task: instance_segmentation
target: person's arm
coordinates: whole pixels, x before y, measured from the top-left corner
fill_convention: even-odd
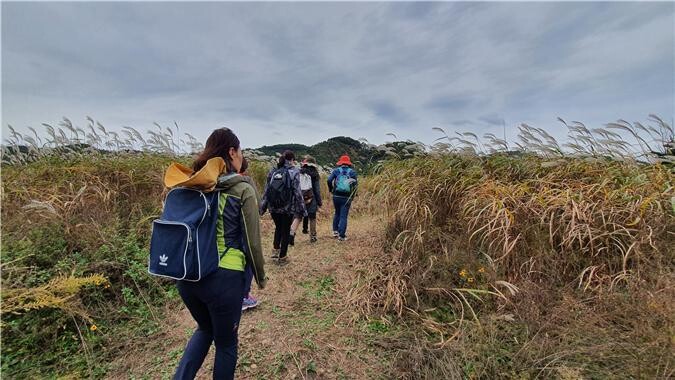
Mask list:
[[[317,172],[317,176],[312,182],[312,188],[316,202],[318,207],[322,207],[321,191],[320,186],[320,176]]]
[[[329,191],[331,194],[333,191],[333,182],[335,178],[337,169],[334,169],[329,176],[327,180]]]
[[[260,288],[264,288],[266,284],[266,279],[264,267],[264,261],[260,233],[260,220],[256,193],[253,187],[249,185],[245,189],[242,194],[242,205],[241,209],[242,217],[242,229],[245,245],[244,250],[247,262],[250,262],[256,282]]]
[[[259,210],[259,215],[264,215],[264,214],[267,210],[268,205],[268,201],[266,196],[267,190],[268,187],[271,179],[272,174],[275,170],[273,168],[268,174],[267,179],[264,190],[262,194],[262,197]]]

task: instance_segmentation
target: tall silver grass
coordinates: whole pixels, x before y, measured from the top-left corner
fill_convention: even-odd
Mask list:
[[[568,130],[567,141],[561,144],[545,130],[525,124],[519,126],[516,141],[510,142],[489,133],[484,134],[481,138],[472,132],[456,132],[450,136],[440,126],[431,129],[443,134],[430,145],[409,140],[392,142],[374,147],[389,158],[402,159],[428,154],[438,154],[453,153],[475,155],[483,155],[504,152],[531,153],[547,158],[557,158],[569,156],[633,160],[653,163],[658,162],[675,165],[675,142],[673,127],[654,114],[649,116],[649,126],[638,122],[630,123],[624,120],[606,124],[603,128],[590,128],[578,121],[567,122],[563,119],[557,118]],[[188,133],[181,134],[177,123],[172,127],[164,127],[156,123],[153,129],[146,131],[145,135],[132,127],[124,126],[120,133],[108,130],[99,122],[87,116],[85,128],[77,127],[66,117],[55,126],[43,123],[45,135],[41,135],[34,127],[28,127],[30,133],[22,134],[9,125],[10,133],[2,147],[2,162],[12,164],[25,163],[51,154],[68,155],[77,155],[97,153],[124,154],[143,152],[151,152],[177,156],[191,154],[201,151],[204,147],[195,137]],[[362,138],[364,146],[372,146]],[[399,140],[395,134],[388,133],[394,139]]]
[[[511,143],[490,133],[484,134],[481,140],[472,132],[455,132],[456,136],[449,136],[443,128],[435,127],[431,129],[443,134],[428,148],[432,152],[490,154],[501,152],[516,152],[536,154],[544,158],[558,158],[570,156],[630,160],[654,163],[658,162],[675,165],[675,139],[672,126],[653,114],[648,116],[651,124],[646,126],[639,122],[630,123],[624,120],[606,124],[603,128],[589,128],[581,122],[573,121],[569,123],[562,119],[557,119],[568,129],[567,142],[561,144],[544,129],[522,124],[518,127],[517,141]]]
[[[55,154],[63,156],[74,156],[88,154],[123,154],[151,152],[177,156],[193,154],[202,150],[203,146],[195,137],[188,133],[181,134],[177,123],[172,127],[163,127],[155,122],[155,129],[146,131],[145,136],[136,129],[128,126],[123,126],[121,132],[109,131],[99,122],[90,117],[86,117],[86,126],[83,128],[75,126],[70,119],[65,118],[55,126],[43,122],[45,134],[41,136],[35,128],[29,126],[30,133],[23,134],[16,131],[12,126],[8,125],[10,133],[2,147],[2,162],[10,164],[22,164],[43,157]]]

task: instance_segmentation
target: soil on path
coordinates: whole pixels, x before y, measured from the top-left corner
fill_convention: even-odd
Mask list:
[[[356,285],[358,264],[367,250],[377,249],[382,222],[370,216],[350,217],[347,242],[340,242],[333,238],[328,215],[319,215],[318,232],[318,243],[309,243],[309,236],[298,231],[295,244],[289,251],[290,262],[284,266],[277,266],[269,257],[272,247],[273,224],[269,217],[263,218],[263,242],[269,286],[262,290],[253,285],[253,294],[261,301],[259,306],[243,313],[239,329],[239,357],[236,378],[241,379],[352,379],[383,378],[388,371],[387,359],[374,343],[377,337],[367,323],[358,317],[346,302],[349,291]],[[109,378],[170,378],[186,344],[195,327],[195,323],[186,309],[181,305],[175,310],[166,310],[167,323],[172,328],[149,339],[149,343],[130,352],[113,365]],[[215,349],[213,345],[197,377],[210,380]]]

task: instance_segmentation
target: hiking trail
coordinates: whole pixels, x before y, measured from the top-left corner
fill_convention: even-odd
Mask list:
[[[384,222],[370,215],[350,215],[347,242],[339,242],[332,237],[331,216],[329,209],[319,214],[317,222],[318,242],[311,244],[308,237],[298,229],[294,247],[289,247],[289,263],[284,266],[275,265],[270,257],[274,227],[269,214],[262,218],[262,237],[268,280],[267,287],[261,290],[253,283],[252,293],[261,302],[258,306],[243,313],[239,328],[239,354],[236,379],[351,379],[380,378],[386,371],[387,361],[381,352],[373,343],[377,333],[364,321],[353,322],[355,314],[346,301],[349,290],[355,286],[358,274],[353,267],[364,255],[365,250],[378,249],[377,240]],[[156,379],[170,379],[183,352],[184,347],[197,324],[182,303],[164,311],[166,329],[147,338],[147,342],[137,347],[131,347],[127,354],[113,363],[107,378]],[[198,374],[197,379],[211,379],[215,346],[212,347]]]

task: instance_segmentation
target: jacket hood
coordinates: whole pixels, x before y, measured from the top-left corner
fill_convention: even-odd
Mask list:
[[[251,183],[250,180],[246,177],[236,173],[226,173],[222,174],[218,177],[217,184],[217,188],[226,190],[242,182]]]
[[[179,163],[172,163],[165,173],[164,180],[165,186],[171,188],[179,186],[201,189],[207,191],[211,191],[215,187],[218,176],[224,171],[226,166],[224,160],[220,157],[216,157],[208,160],[206,164],[199,171],[195,172],[190,168]]]

